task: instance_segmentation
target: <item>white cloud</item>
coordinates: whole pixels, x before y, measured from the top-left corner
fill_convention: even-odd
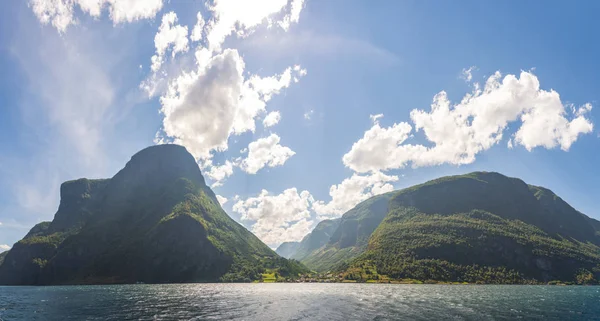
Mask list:
[[[281,138],[276,134],[271,134],[270,136],[258,139],[255,141],[250,143],[248,147],[248,155],[239,166],[247,173],[254,174],[259,170],[266,166],[270,167],[274,167],[282,165],[292,156],[296,153],[289,148],[279,144]]]
[[[162,9],[163,4],[163,0],[104,0],[109,5],[110,17],[114,23],[131,22],[143,19],[147,19],[155,17],[158,12]],[[89,0],[79,0],[80,4],[84,2],[93,2]],[[103,0],[96,0],[100,3]]]
[[[188,51],[188,30],[187,26],[175,25],[177,21],[177,15],[171,11],[163,16],[161,24],[155,36],[154,41],[156,50],[156,54],[151,57],[152,64],[151,68],[153,72],[157,72],[160,68],[164,61],[164,56],[169,48],[171,48],[172,58],[178,53]]]
[[[206,23],[203,17],[201,12],[197,12],[197,22],[193,28],[190,36],[191,40],[192,41],[197,42],[195,41],[200,41],[203,37],[203,35],[202,35],[204,27]]]
[[[200,65],[196,71],[184,72],[180,76],[170,83],[167,93],[160,98],[162,106],[161,111],[164,115],[163,124],[164,134],[175,142],[184,146],[197,158],[210,158],[212,150],[223,151],[227,149],[227,141],[233,130],[234,121],[238,113],[240,98],[242,92],[244,63],[237,51],[228,49],[222,53],[211,57]]]
[[[290,21],[293,22],[297,23],[299,21],[300,15],[301,12],[303,8],[304,0],[292,0],[291,5],[291,9],[289,14],[290,18]]]
[[[254,28],[266,21],[269,16],[283,11],[286,6],[288,0],[266,0],[258,1],[232,0],[215,0],[213,6],[208,6],[213,15],[213,19],[207,24],[207,37],[210,49],[219,50],[226,37],[233,33],[241,37],[246,36],[254,31]],[[302,7],[298,8],[291,8],[299,18]]]
[[[371,115],[369,116],[371,120],[373,123],[377,123],[379,119],[383,117],[383,114],[379,113],[381,114]]]
[[[402,122],[383,129],[377,121],[351,149],[343,158],[344,164],[355,171],[364,172],[402,168],[409,163],[414,167],[439,165],[444,163],[457,165],[472,163],[478,153],[488,149],[500,142],[509,123],[521,121],[520,126],[514,136],[513,144],[519,144],[530,150],[536,147],[554,148],[558,146],[567,151],[579,135],[591,132],[594,126],[584,115],[591,109],[591,105],[587,104],[577,110],[570,120],[557,92],[540,89],[538,78],[530,72],[521,72],[519,79],[514,75],[507,75],[503,79],[498,71],[488,79],[483,90],[475,83],[473,93],[466,94],[459,104],[452,105],[443,91],[435,96],[429,112],[415,109],[409,114],[417,132],[422,130],[426,138],[433,146],[416,145],[404,143],[412,134],[412,128],[408,123]]]
[[[279,93],[281,88],[289,86],[289,80],[285,79],[287,72],[278,77],[271,77],[263,78],[253,75],[245,82],[243,75],[245,67],[244,62],[236,49],[226,49],[221,53],[213,55],[207,50],[203,48],[196,51],[197,70],[183,73],[170,83],[166,94],[160,98],[162,106],[161,111],[164,115],[163,124],[163,134],[175,143],[183,145],[198,159],[211,159],[213,151],[224,151],[228,149],[228,140],[230,136],[254,131],[256,126],[256,119],[258,115],[265,112],[266,101],[274,94]],[[165,138],[158,134],[157,141]],[[275,85],[271,80],[275,79]]]
[[[234,164],[228,160],[222,165],[212,165],[209,171],[205,171],[205,174],[211,179],[216,182],[211,186],[214,187],[221,186],[224,179],[225,179],[233,174],[233,170]]]
[[[313,114],[314,114],[314,110],[309,110],[309,111],[304,113],[303,117],[305,118],[303,119],[309,120],[311,119]]]
[[[241,37],[249,34],[268,17],[276,13],[286,14],[287,9],[294,10],[294,17],[298,16],[301,9],[293,6],[286,7],[287,0],[251,2],[232,0],[216,0],[211,4],[207,3],[211,18],[205,21],[201,13],[197,12],[197,21],[190,35],[192,41],[205,40],[206,46],[199,46],[194,55],[196,64],[193,70],[183,71],[176,77],[160,78],[166,75],[154,73],[140,85],[151,97],[158,93],[162,107],[163,124],[154,141],[158,143],[170,142],[183,145],[195,156],[207,176],[215,181],[213,186],[220,186],[225,178],[232,175],[235,165],[252,174],[266,166],[274,167],[281,165],[295,153],[287,147],[278,144],[279,139],[277,135],[258,140],[250,144],[248,157],[242,161],[241,158],[221,165],[213,166],[212,161],[214,154],[228,150],[230,136],[255,131],[257,118],[266,112],[266,104],[271,98],[308,73],[299,64],[289,67],[279,74],[264,77],[246,72],[244,60],[236,49],[221,49],[222,43],[232,32]],[[154,71],[158,70],[168,49],[173,45],[172,54],[188,50],[187,29],[174,25],[177,19],[174,13],[167,13],[163,19],[157,38],[164,33],[160,41],[156,41],[157,54],[152,58]],[[266,127],[275,125],[281,117],[279,112],[267,114],[262,123]],[[166,89],[161,93],[161,88],[166,83]],[[270,152],[265,148],[274,148]]]
[[[330,202],[326,203],[322,201],[318,201],[313,204],[313,210],[323,218],[339,216],[349,210],[362,201],[367,199],[373,196],[392,191],[395,188],[390,183],[398,180],[398,177],[384,174],[380,172],[376,172],[366,175],[362,175],[354,174],[349,178],[344,179],[340,184],[331,186],[329,194],[332,198]]]
[[[592,105],[589,103],[587,103],[582,106],[581,106],[577,109],[576,110],[573,106],[572,108],[573,112],[574,115],[579,116],[585,115],[586,113],[591,112],[592,108]]]
[[[299,241],[309,232],[314,223],[310,218],[310,206],[314,200],[310,193],[306,191],[298,192],[296,188],[290,188],[277,195],[271,195],[268,191],[264,190],[256,197],[251,197],[244,200],[237,201],[233,206],[234,211],[241,214],[241,220],[254,222],[251,229],[254,234],[267,244],[271,246],[276,246],[282,242],[291,241]]]
[[[216,195],[216,197],[221,206],[222,206],[227,203],[228,199],[227,198],[220,195]]]
[[[0,252],[2,252],[10,250],[12,248],[9,245],[5,244],[0,244]]]
[[[467,82],[471,82],[472,80],[472,72],[478,67],[474,66],[472,66],[468,68],[464,68],[461,73],[461,78]]]
[[[399,147],[410,135],[412,128],[408,123],[402,122],[386,128],[382,128],[375,117],[371,117],[375,119],[372,128],[366,131],[363,137],[354,144],[349,152],[343,156],[343,161],[345,165],[358,172],[366,172],[371,170],[388,169],[390,166],[390,159],[397,159],[403,155],[396,155],[401,152]]]
[[[265,128],[271,127],[280,122],[281,116],[279,111],[271,111],[263,120],[263,124]]]
[[[271,99],[272,95],[280,93],[281,89],[289,87],[293,76],[296,82],[298,82],[299,78],[306,75],[306,70],[301,68],[299,65],[287,68],[282,74],[268,77],[260,77],[256,75],[249,78],[248,83],[251,88],[263,98],[261,99],[266,102]]]
[[[294,82],[299,82],[299,78],[304,76],[307,74],[307,70],[303,68],[299,65],[294,65],[293,69],[296,73],[296,74],[293,78]]]
[[[279,22],[279,25],[286,31],[288,30],[292,22],[293,23],[298,23],[300,16],[300,14],[303,8],[304,0],[292,0],[290,6],[290,12],[284,16],[283,20]]]
[[[98,18],[105,8],[109,11],[111,20],[116,24],[120,23],[137,21],[138,20],[152,18],[162,9],[163,4],[162,0],[31,0],[30,5],[34,13],[42,24],[50,24],[63,34],[70,25],[78,23],[73,14],[77,5],[82,12],[86,13],[93,17]]]
[[[564,108],[557,93],[552,91],[544,98],[544,105],[535,107],[526,112],[521,116],[522,124],[515,136],[515,142],[520,144],[530,151],[534,148],[540,146],[549,149],[559,146],[563,151],[568,151],[570,147],[577,139],[579,135],[592,132],[593,128],[593,124],[584,115],[591,110],[591,104],[587,104],[576,112],[576,117],[569,121],[565,116]]]

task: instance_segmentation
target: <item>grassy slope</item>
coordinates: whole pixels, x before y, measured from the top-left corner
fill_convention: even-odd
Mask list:
[[[291,257],[297,260],[302,260],[309,256],[312,252],[325,246],[330,240],[333,234],[338,227],[340,223],[340,219],[336,219],[334,220],[324,220],[318,223],[318,225],[309,234],[305,236],[299,244],[297,249]]]

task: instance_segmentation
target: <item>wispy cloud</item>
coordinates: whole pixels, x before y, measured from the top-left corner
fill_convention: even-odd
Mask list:
[[[401,63],[401,58],[395,53],[364,40],[356,38],[350,38],[332,34],[324,34],[311,31],[304,31],[304,32],[285,34],[280,36],[266,37],[253,37],[240,45],[243,50],[252,50],[252,48],[276,48],[277,52],[286,53],[301,53],[309,55],[315,55],[321,58],[332,59],[360,59],[368,63],[374,64],[393,65]]]
[[[136,143],[129,140],[117,139],[116,128],[130,114],[132,106],[137,103],[136,94],[120,87],[128,76],[122,75],[128,70],[122,67],[126,49],[132,49],[126,42],[119,43],[119,50],[113,50],[119,38],[99,26],[93,30],[76,28],[70,29],[67,34],[60,35],[52,27],[41,28],[27,6],[23,5],[16,12],[19,18],[14,27],[12,41],[8,46],[10,55],[22,72],[21,85],[24,94],[15,102],[19,132],[14,135],[20,147],[20,152],[0,155],[0,187],[14,194],[11,199],[0,206],[0,219],[19,218],[21,223],[30,223],[51,219],[58,205],[60,183],[66,180],[81,177],[102,177],[112,174],[116,169],[114,155],[122,152],[122,146]],[[133,87],[137,90],[137,79]],[[137,69],[134,63],[132,69]]]

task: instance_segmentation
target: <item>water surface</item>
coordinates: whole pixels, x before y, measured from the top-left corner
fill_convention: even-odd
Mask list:
[[[467,285],[463,286],[440,285],[362,284],[197,284],[32,287],[0,287],[0,320],[230,320],[510,320],[514,319],[533,320],[600,320],[600,287],[522,286]]]

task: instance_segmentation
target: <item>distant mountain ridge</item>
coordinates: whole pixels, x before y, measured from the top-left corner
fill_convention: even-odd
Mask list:
[[[61,184],[61,202],[53,221],[38,224],[4,256],[4,260],[0,265],[0,284],[65,284],[198,282],[259,280],[266,270],[276,271],[281,275],[296,275],[306,270],[300,264],[281,258],[250,232],[230,218],[221,208],[214,193],[206,184],[194,159],[183,147],[176,145],[159,145],[144,149],[133,156],[126,166],[111,179],[95,180],[81,179]]]
[[[285,242],[281,244],[280,245],[276,250],[276,253],[281,256],[287,258],[291,258],[292,255],[295,254],[298,249],[299,245],[300,247],[300,242]]]
[[[309,268],[319,271],[333,270],[344,273],[346,278],[351,280],[410,279],[464,282],[503,283],[523,283],[557,281],[581,283],[593,283],[600,279],[600,222],[590,218],[574,209],[551,191],[541,187],[529,185],[518,179],[491,172],[476,172],[464,175],[444,177],[402,190],[376,196],[358,205],[343,215],[339,226],[325,245],[300,258]]]

